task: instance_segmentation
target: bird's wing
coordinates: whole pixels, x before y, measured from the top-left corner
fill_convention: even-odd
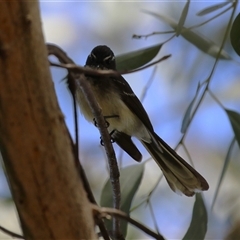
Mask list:
[[[133,113],[137,116],[146,128],[148,132],[152,142],[159,151],[162,152],[161,146],[159,144],[156,138],[155,139],[155,134],[154,130],[147,113],[146,112],[142,104],[135,94],[134,93],[130,86],[125,79],[121,76],[117,77],[119,78],[114,78],[115,86],[118,91],[121,98],[121,99],[125,104],[131,111]]]
[[[148,116],[148,115],[145,110],[140,101],[134,93],[130,86],[125,79],[121,76],[117,77],[119,78],[113,78],[114,84],[121,98],[121,99],[132,112],[133,113],[141,120],[144,125],[148,130],[149,131],[153,133],[153,127]]]

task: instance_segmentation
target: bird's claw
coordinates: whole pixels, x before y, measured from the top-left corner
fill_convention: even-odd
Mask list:
[[[104,145],[104,143],[101,136],[100,139],[100,143],[103,147]],[[111,137],[110,141],[111,139],[111,143],[114,143],[116,141]]]
[[[111,118],[119,118],[119,116],[117,115],[113,115],[109,116],[104,116],[105,122],[106,123],[105,127],[108,128],[110,125],[108,121],[106,121],[106,119]],[[93,118],[93,120],[95,127],[98,127],[98,124],[95,118]]]
[[[95,127],[98,127],[98,124],[95,118],[93,120]],[[109,122],[105,120],[105,127],[108,128],[110,124],[109,123]]]

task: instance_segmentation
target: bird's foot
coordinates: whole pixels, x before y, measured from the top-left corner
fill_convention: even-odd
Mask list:
[[[119,115],[113,115],[109,116],[104,116],[106,126],[105,124],[105,127],[108,128],[110,124],[108,123],[110,122],[106,121],[106,119],[113,118],[119,118]],[[98,124],[95,118],[93,120],[95,126],[98,127]]]
[[[112,134],[113,134],[115,130],[113,130],[113,131],[109,133],[109,134],[111,138],[111,143],[114,143],[115,141],[113,137],[112,139]],[[101,136],[100,139],[100,143],[103,147],[104,145],[104,143]]]

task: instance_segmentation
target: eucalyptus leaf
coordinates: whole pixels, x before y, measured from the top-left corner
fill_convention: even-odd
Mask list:
[[[222,2],[224,3],[220,3],[212,5],[209,7],[205,8],[197,13],[197,16],[202,16],[213,12],[222,8],[230,3],[231,2]]]
[[[120,209],[129,215],[132,201],[140,185],[143,176],[144,168],[145,164],[136,164],[138,165],[129,166],[125,168],[123,168],[120,172],[121,197],[121,205]],[[109,179],[104,186],[101,196],[100,205],[103,207],[113,207],[112,187]],[[125,221],[121,221],[121,232],[125,238],[127,232],[127,222]],[[106,221],[106,226],[109,231],[111,231],[112,227],[112,220],[108,221]]]
[[[211,56],[215,58],[219,55],[218,54],[220,47],[212,41],[196,31],[193,31],[184,27],[182,27],[181,34],[181,36],[198,48],[198,49]],[[169,25],[176,31],[178,26],[177,22],[174,20],[168,17],[158,14],[148,11],[143,11],[146,13],[166,22]],[[220,55],[219,58],[221,59],[230,60],[231,58],[226,51],[222,50]]]
[[[185,133],[190,121],[191,121],[191,114],[193,105],[195,101],[195,96],[192,101],[190,103],[184,115],[181,128],[181,133],[185,134],[183,133]]]
[[[181,128],[181,133],[185,133],[188,126],[191,120],[191,118],[192,108],[197,97],[201,86],[199,82],[198,85],[195,96],[194,97],[190,103],[184,115]]]
[[[230,38],[232,46],[236,53],[240,56],[240,30],[239,32],[240,26],[240,12],[237,17],[235,19],[232,25],[232,27],[230,33]]]
[[[214,193],[213,201],[211,207],[212,210],[213,208],[215,203],[219,192],[220,187],[224,177],[230,161],[230,157],[232,152],[235,141],[236,140],[235,137],[234,137],[230,144],[230,145],[227,152],[226,158],[225,158],[223,167],[221,172],[219,182],[218,180],[217,186]]]
[[[182,12],[177,28],[176,33],[177,36],[179,36],[185,23],[186,18],[188,13],[190,2],[189,0],[187,0],[187,1]]]
[[[157,45],[150,47],[131,52],[117,56],[116,57],[116,67],[118,71],[123,71],[136,69],[146,64],[152,60],[158,53],[160,50],[162,46],[162,44],[157,44]]]
[[[183,240],[204,240],[207,230],[208,217],[206,209],[204,202],[200,193],[197,193],[195,197],[195,201],[193,209],[191,222],[189,227],[184,237],[183,236]]]
[[[240,148],[240,114],[236,112],[231,110],[225,109],[226,112],[231,123],[233,131],[234,131],[235,137],[238,143],[238,144]]]

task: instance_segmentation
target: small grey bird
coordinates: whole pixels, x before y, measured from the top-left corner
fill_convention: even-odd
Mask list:
[[[98,76],[93,76],[87,75],[86,78],[92,89],[98,103],[102,109],[102,113],[109,125],[108,130],[113,140],[136,161],[141,161],[142,155],[135,145],[132,141],[131,137],[136,137],[144,146],[161,169],[171,189],[175,192],[182,193],[188,196],[192,196],[198,191],[208,190],[209,186],[206,180],[191,166],[185,161],[165,142],[155,133],[149,118],[143,106],[125,79],[121,76],[116,77]],[[86,62],[86,66],[95,69],[99,69],[108,70],[106,69],[116,70],[116,66],[114,54],[110,48],[104,45],[101,45],[94,48],[88,57]],[[88,104],[80,88],[77,92],[77,100],[82,113],[88,121],[93,122],[94,117]]]

